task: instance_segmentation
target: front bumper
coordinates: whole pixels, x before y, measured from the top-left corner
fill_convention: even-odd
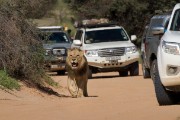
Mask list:
[[[107,57],[87,57],[89,67],[90,66],[92,66],[98,68],[102,68],[100,69],[105,68],[113,68],[124,67],[129,65],[139,60],[139,55],[138,53],[133,55],[128,55],[120,56],[120,59],[116,60],[114,60],[110,61],[105,58]]]
[[[91,66],[98,68],[111,68],[120,67],[124,67],[129,65],[139,60],[138,59],[138,58],[134,59],[130,59],[132,60],[121,62],[123,61],[119,62],[113,62],[115,63],[111,62],[112,63],[108,62],[97,63],[95,62],[88,62],[88,65]]]
[[[65,69],[66,62],[65,64],[66,60],[65,62],[66,58],[67,57],[63,56],[61,57],[56,57],[46,58],[45,61],[45,70],[47,71],[54,72],[62,70],[66,70]]]
[[[180,84],[180,55],[178,55],[168,54],[163,51],[159,48],[158,49],[158,69],[162,84],[166,87],[172,86],[171,87],[175,86],[179,86]]]

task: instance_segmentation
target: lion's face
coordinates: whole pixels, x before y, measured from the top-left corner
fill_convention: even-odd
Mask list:
[[[68,50],[67,63],[71,68],[75,70],[76,69],[80,68],[83,61],[83,55],[84,55],[83,51],[76,48],[72,48],[74,49],[70,49]]]

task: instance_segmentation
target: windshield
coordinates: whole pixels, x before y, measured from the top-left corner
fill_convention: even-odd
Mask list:
[[[46,32],[44,32],[40,34],[40,38],[44,41],[42,42],[47,44],[50,43],[69,43],[70,41],[68,37],[65,33],[61,32],[56,32],[52,33]]]
[[[103,42],[107,42],[122,41],[128,41],[128,38],[124,30],[122,29],[105,29],[107,30],[102,30],[90,31],[86,32],[85,37],[85,44],[98,43]]]
[[[180,9],[175,12],[171,26],[171,29],[169,30],[176,31],[180,31]]]

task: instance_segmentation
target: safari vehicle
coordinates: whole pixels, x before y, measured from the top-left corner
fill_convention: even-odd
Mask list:
[[[153,28],[153,31],[152,31],[154,35],[162,35],[159,46],[158,45],[157,60],[155,58],[152,63],[152,72],[153,70],[152,78],[154,82],[155,89],[157,100],[160,106],[161,105],[169,105],[174,104],[179,101],[180,94],[180,3],[176,4],[172,12],[172,13],[167,29],[161,26],[157,26]]]
[[[139,56],[139,51],[138,53],[136,46],[131,42],[135,40],[136,40],[136,35],[132,35],[130,39],[127,33],[124,28],[113,23],[110,23],[108,19],[104,19],[96,20],[98,19],[93,19],[91,20],[84,20],[80,25],[76,24],[77,26],[77,31],[75,37],[73,41],[72,47],[77,47],[84,51],[85,56],[87,59],[89,67],[89,71],[88,78],[92,78],[92,74],[94,73],[103,72],[110,72],[115,71],[119,72],[120,77],[121,76],[128,76],[129,71],[131,76],[135,76],[139,75],[139,62],[138,64]]]
[[[43,46],[45,50],[45,68],[47,71],[56,72],[60,75],[64,75],[65,73],[65,62],[67,55],[67,49],[70,48],[72,43],[71,43],[70,39],[65,32],[64,33],[63,27],[59,26],[45,26],[41,27],[38,27],[38,28],[40,31],[40,37],[42,38],[43,42]]]
[[[157,53],[158,45],[159,45],[162,34],[156,35],[153,34],[152,31],[155,28],[153,27],[162,26],[163,28],[167,28],[168,23],[171,15],[171,12],[165,12],[167,13],[163,13],[153,16],[150,21],[150,24],[146,26],[144,32],[141,42],[141,51],[142,65],[143,77],[145,78],[149,78],[151,77],[151,73],[153,73],[152,65],[153,59],[154,61],[157,57]]]

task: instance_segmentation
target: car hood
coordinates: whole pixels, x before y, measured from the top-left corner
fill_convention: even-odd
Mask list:
[[[67,48],[71,48],[71,43],[57,43],[59,44],[55,43],[57,44],[43,44],[43,46],[46,50],[47,49],[59,48],[63,47],[69,49]]]
[[[168,31],[163,35],[162,40],[164,40],[168,42],[173,42],[180,43],[180,31]]]
[[[84,46],[85,49],[88,50],[97,49],[110,48],[125,47],[136,46],[134,44],[129,41],[121,41],[119,42],[108,42],[100,43],[86,44]]]

